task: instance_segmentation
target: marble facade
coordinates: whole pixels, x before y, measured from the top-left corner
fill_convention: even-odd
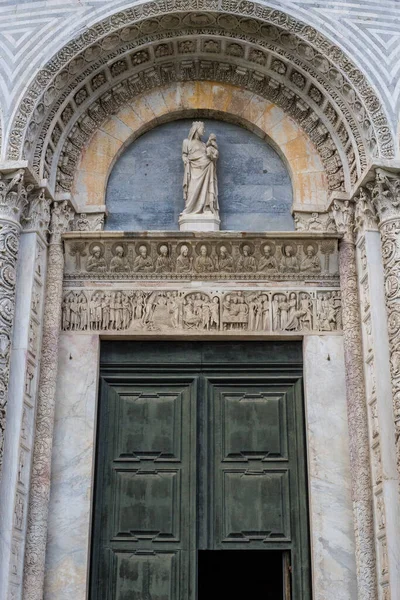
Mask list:
[[[311,1],[309,14],[293,4],[290,16],[282,3],[181,0],[128,3],[118,0],[106,8],[80,7],[73,35],[68,29],[33,60],[26,54],[22,68],[33,76],[2,95],[0,139],[0,600],[87,600],[99,353],[101,339],[212,339],[303,340],[313,598],[319,600],[397,600],[400,596],[400,316],[399,259],[400,237],[400,155],[395,92],[376,75],[369,77],[377,56],[354,52],[353,25],[335,45],[333,28],[320,25],[324,8]],[[242,191],[252,206],[252,194],[257,196],[253,215],[235,187],[235,176],[243,167],[241,146],[229,173],[230,192],[238,211],[229,218],[236,231],[178,231],[179,200],[173,200],[175,231],[166,230],[163,203],[170,193],[162,169],[153,180],[165,188],[145,218],[137,213],[128,225],[130,170],[123,161],[142,141],[185,120],[219,120],[222,130],[242,128],[242,141],[254,135],[257,147],[267,142],[269,159],[276,152],[280,164],[276,171],[264,163],[256,186],[253,163]],[[258,226],[258,206],[267,181],[274,195],[284,179],[284,216],[272,219],[283,232]],[[156,192],[147,185],[147,153],[140,158],[139,212],[146,210]],[[369,27],[380,17],[381,2],[365,8]],[[369,48],[380,37],[372,30],[359,36]],[[359,3],[343,1],[349,19]],[[0,31],[0,47],[17,41]],[[32,14],[43,11],[42,3],[33,2]],[[387,72],[396,73],[395,57]],[[18,5],[15,19],[26,10]],[[68,10],[79,10],[67,0]]]

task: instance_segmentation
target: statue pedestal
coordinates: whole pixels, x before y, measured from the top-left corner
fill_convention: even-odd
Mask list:
[[[201,214],[191,214],[185,215],[181,214],[179,218],[179,223],[180,231],[220,231],[220,220],[218,216],[211,213],[203,213]]]

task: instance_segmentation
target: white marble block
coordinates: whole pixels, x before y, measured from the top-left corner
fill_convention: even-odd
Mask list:
[[[179,223],[180,231],[220,231],[220,221],[219,217],[211,213],[200,213],[202,214],[197,214],[181,215],[179,218]]]

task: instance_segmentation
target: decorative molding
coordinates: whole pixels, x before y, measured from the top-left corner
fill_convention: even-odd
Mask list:
[[[100,237],[71,234],[65,235],[65,280],[178,280],[216,280],[227,279],[231,280],[308,281],[331,284],[338,283],[338,262],[337,235],[329,234],[325,237],[317,237],[294,234],[290,236],[260,236],[248,234],[244,236],[232,234],[180,234],[159,235],[155,234],[120,236],[110,233]]]
[[[331,214],[327,213],[311,212],[304,212],[294,211],[294,217],[295,227],[297,231],[318,232],[336,233],[337,231],[335,222]]]
[[[112,332],[167,334],[179,333],[193,335],[217,334],[226,335],[256,334],[261,335],[300,333],[304,334],[341,332],[342,326],[340,291],[336,289],[324,290],[241,289],[212,290],[203,288],[171,289],[143,289],[137,290],[113,289],[65,289],[63,299],[62,330],[67,331],[96,332]]]
[[[91,231],[102,231],[104,227],[104,222],[105,216],[104,212],[102,213],[89,213],[91,214],[82,213],[76,214],[71,226],[71,230],[80,232]]]
[[[24,187],[24,170],[20,170],[6,177],[0,174],[0,477],[1,479],[6,428],[6,414],[7,408],[11,345],[15,306],[16,275],[20,230],[20,217],[28,201],[27,197],[33,186]]]
[[[344,347],[345,351],[346,386],[350,452],[350,462],[352,482],[353,514],[355,531],[358,596],[366,600],[376,600],[377,589],[376,572],[376,562],[370,457],[363,360],[363,350],[361,332],[361,323],[356,260],[356,252],[354,242],[354,204],[347,201],[334,201],[332,213],[337,229],[343,236],[339,246],[339,260],[340,286],[342,297]]]
[[[355,197],[354,232],[360,234],[368,230],[377,231],[378,227],[376,211],[372,202],[370,189],[366,186],[360,188],[357,197]]]
[[[0,174],[0,219],[10,221],[15,224],[20,225],[21,216],[28,202],[28,193],[33,189],[33,185],[24,186],[24,170],[21,169],[6,177]]]
[[[337,232],[343,236],[343,240],[348,242],[354,245],[354,218],[355,210],[354,203],[347,200],[335,200],[331,208],[331,214],[336,226]],[[355,262],[354,267],[355,269]]]
[[[353,136],[343,124],[341,141],[336,132],[339,121],[339,115],[332,109],[333,124],[325,113],[320,114],[312,99],[303,96],[290,79],[277,74],[278,65],[282,65],[283,73],[291,74],[290,64],[268,56],[263,70],[254,69],[254,63],[238,67],[230,53],[218,61],[211,54],[201,61],[196,54],[179,56],[179,43],[177,42],[177,57],[170,57],[169,63],[151,64],[151,53],[146,54],[148,60],[139,68],[136,64],[134,76],[129,69],[124,74],[124,80],[119,73],[118,83],[111,87],[112,75],[104,71],[103,78],[106,89],[99,97],[100,91],[88,96],[78,109],[71,113],[66,123],[57,119],[57,132],[55,136],[47,134],[55,124],[50,120],[41,130],[47,144],[44,163],[41,152],[35,150],[29,156],[38,170],[43,165],[43,176],[53,178],[54,157],[60,155],[57,170],[57,190],[70,191],[81,153],[96,129],[100,128],[107,118],[139,95],[172,82],[199,81],[215,81],[240,87],[269,100],[280,107],[301,126],[314,145],[323,163],[330,190],[345,190],[345,180],[355,182],[359,173],[354,146]],[[310,80],[304,88],[316,91]],[[344,166],[344,158],[350,162]],[[246,45],[241,52],[244,57]],[[267,64],[273,65],[268,71]],[[246,51],[250,57],[254,55]]]
[[[21,223],[24,230],[37,231],[43,235],[47,234],[50,221],[50,206],[51,202],[50,199],[46,198],[45,189],[41,188],[30,195],[21,217]]]
[[[54,405],[57,376],[57,364],[62,305],[62,282],[64,261],[62,243],[62,235],[69,227],[74,215],[67,201],[54,203],[51,211],[50,232],[50,242],[48,252],[48,262],[45,297],[45,302],[39,383],[37,399],[36,428],[33,450],[31,486],[29,500],[23,590],[23,597],[29,600],[42,600],[43,596],[44,575],[51,474],[51,463],[55,406]],[[32,334],[31,339],[36,339]]]
[[[50,244],[61,244],[61,237],[70,227],[70,225],[74,218],[74,212],[68,201],[67,200],[60,202],[55,202],[52,209],[49,231],[50,231]]]
[[[371,199],[381,224],[392,219],[400,219],[400,175],[382,168],[377,168],[375,181],[369,185],[371,192]]]
[[[10,159],[20,157],[23,152],[28,153],[38,169],[44,167],[44,156],[51,158],[61,137],[65,138],[69,128],[63,133],[67,121],[75,122],[81,107],[102,89],[107,93],[113,82],[126,77],[126,72],[148,62],[147,68],[152,67],[143,77],[156,82],[159,76],[158,65],[152,65],[161,61],[169,74],[174,53],[204,57],[202,68],[207,72],[209,56],[226,50],[223,61],[233,61],[240,86],[250,76],[247,65],[258,65],[254,77],[268,87],[269,74],[264,83],[266,65],[276,75],[270,80],[277,93],[287,97],[281,103],[312,118],[313,111],[318,115],[314,122],[324,136],[337,132],[331,154],[336,162],[335,147],[340,147],[341,158],[346,156],[347,170],[352,182],[374,154],[389,158],[394,155],[394,143],[386,117],[378,98],[364,76],[341,50],[314,28],[278,10],[246,1],[238,3],[230,0],[216,0],[202,5],[200,14],[198,2],[194,0],[168,2],[162,1],[137,5],[105,19],[64,46],[38,74],[22,100],[11,129],[8,155]],[[43,132],[49,132],[53,142],[45,147]],[[153,41],[158,41],[153,49],[141,49]],[[113,102],[116,90],[108,95]],[[285,77],[288,83],[287,91],[283,88]],[[185,69],[194,71],[189,63]],[[208,41],[203,40],[204,36],[210,36]],[[195,48],[195,42],[203,45]]]

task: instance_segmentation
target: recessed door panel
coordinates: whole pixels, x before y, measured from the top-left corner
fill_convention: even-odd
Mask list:
[[[92,577],[92,598],[102,600],[130,600],[135,597],[168,600],[189,600],[189,586],[194,577],[195,565],[191,559],[196,546],[195,533],[195,496],[196,383],[194,379],[184,384],[171,378],[152,378],[152,382],[126,376],[122,381],[101,381],[97,482],[94,527],[94,547]]]

